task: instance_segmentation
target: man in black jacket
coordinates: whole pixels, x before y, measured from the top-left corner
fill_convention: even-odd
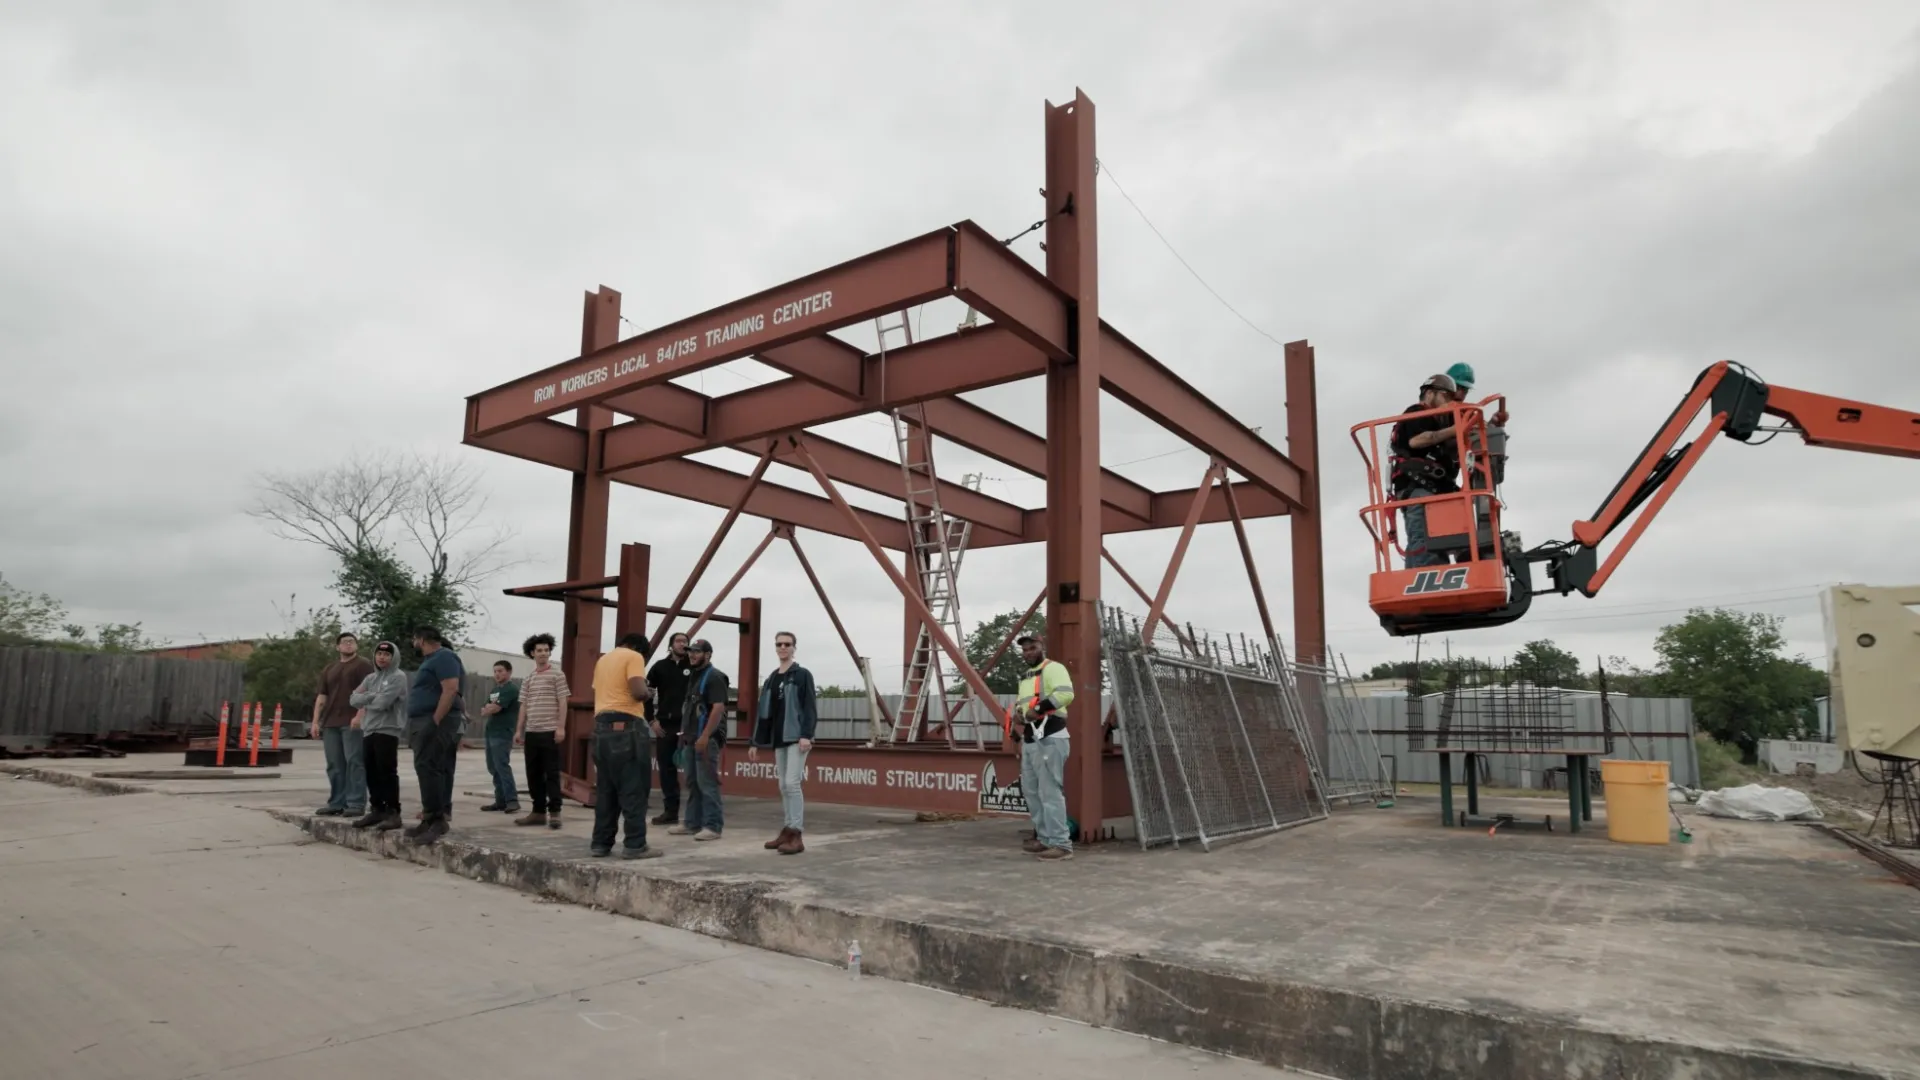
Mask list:
[[[670,639],[670,653],[652,662],[646,679],[656,695],[650,711],[659,781],[663,798],[663,812],[652,819],[652,824],[670,826],[678,824],[681,799],[680,778],[675,756],[680,740],[680,728],[690,665],[687,654],[688,634],[675,632]]]
[[[1442,413],[1402,420],[1393,426],[1390,438],[1392,496],[1396,501],[1458,492],[1458,460],[1456,430],[1451,414]],[[1448,562],[1446,555],[1427,551],[1426,505],[1403,507],[1405,564],[1410,569]],[[1458,386],[1447,374],[1431,375],[1421,386],[1419,402],[1403,411],[1410,414],[1451,406]]]

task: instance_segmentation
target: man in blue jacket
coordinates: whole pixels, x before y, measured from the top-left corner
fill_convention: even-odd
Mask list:
[[[804,807],[802,789],[806,762],[817,724],[816,686],[810,672],[795,661],[796,635],[783,631],[774,635],[778,666],[763,682],[748,759],[756,761],[759,749],[772,747],[785,824],[778,835],[763,846],[784,855],[803,853]]]

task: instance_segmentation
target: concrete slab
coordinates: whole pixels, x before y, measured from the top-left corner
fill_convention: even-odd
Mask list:
[[[785,859],[759,847],[778,825],[776,807],[730,799],[728,836],[715,844],[658,836],[669,857],[635,865],[585,859],[585,814],[560,833],[522,829],[462,806],[450,841],[423,851],[281,808],[316,836],[489,881],[819,960],[837,960],[849,937],[861,940],[870,972],[1339,1077],[1691,1077],[1919,1075],[1920,895],[1837,843],[1797,827],[1693,818],[1694,844],[1651,848],[1609,844],[1601,819],[1582,835],[1440,830],[1434,801],[1411,799],[1392,811],[1363,810],[1205,855],[1108,846],[1050,866],[1019,853],[1015,822],[918,822],[870,811],[811,807],[807,854]],[[1489,800],[1488,810],[1549,813],[1546,802]]]
[[[504,891],[324,845],[269,817],[203,800],[140,795],[109,799],[37,784],[0,781],[0,1036],[6,1075],[106,1080],[221,1076],[237,1078],[633,1076],[970,1078],[1019,1075],[1134,1080],[1178,1074],[1229,1080],[1283,1079],[1266,1067],[878,979],[850,983],[843,972],[795,958]]]

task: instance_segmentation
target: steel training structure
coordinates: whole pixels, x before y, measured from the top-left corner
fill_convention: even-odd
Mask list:
[[[656,648],[681,616],[739,626],[738,720],[750,725],[758,696],[760,601],[747,597],[731,617],[716,612],[772,539],[788,540],[856,663],[862,659],[799,547],[798,528],[859,541],[904,599],[905,696],[885,735],[866,744],[817,745],[809,761],[809,795],[824,801],[967,811],[1002,810],[1019,758],[976,734],[971,747],[954,738],[956,709],[935,690],[950,670],[983,702],[996,700],[962,652],[957,600],[958,565],[967,549],[1044,543],[1034,576],[1045,583],[1028,614],[1045,606],[1049,654],[1067,665],[1079,696],[1069,711],[1073,752],[1068,779],[1069,811],[1088,836],[1129,808],[1119,751],[1107,745],[1101,687],[1101,574],[1105,534],[1181,527],[1172,561],[1152,595],[1119,570],[1148,609],[1147,625],[1173,628],[1166,601],[1195,528],[1206,521],[1234,523],[1267,639],[1278,640],[1246,539],[1245,519],[1291,515],[1293,653],[1304,661],[1325,657],[1313,350],[1304,340],[1285,346],[1284,391],[1289,453],[1272,445],[1100,318],[1094,104],[1079,92],[1070,104],[1045,106],[1044,271],[1034,268],[973,221],[963,221],[661,328],[620,340],[620,294],[604,287],[586,296],[580,355],[467,399],[464,443],[552,466],[573,477],[566,581],[507,591],[564,603],[563,664],[575,696],[566,753],[568,794],[585,802],[592,665],[602,649],[600,606],[616,607],[618,632],[649,628]],[[725,518],[668,606],[649,606],[649,549],[623,543],[617,573],[608,574],[608,499],[614,482],[726,508]],[[1209,463],[1196,488],[1155,492],[1103,468],[1099,458],[1102,391],[1204,451]],[[1046,506],[1025,508],[940,477],[933,466],[934,435],[1047,481]],[[698,612],[686,605],[723,539],[742,514],[769,519],[773,528],[738,573]],[[966,391],[1024,379],[1044,379],[1045,437],[959,398]],[[813,426],[874,412],[891,414],[901,455],[895,462],[811,432]],[[748,356],[789,377],[712,397],[669,380]],[[963,299],[973,311],[955,332],[915,342],[904,316],[908,309],[948,295]],[[759,459],[749,476],[692,460],[688,455],[728,446]],[[848,485],[902,501],[901,519],[850,506],[841,490]],[[770,795],[772,776],[728,761],[729,790]],[[768,480],[773,463],[808,471],[826,497]],[[870,354],[831,335],[860,322],[875,324],[880,348]]]

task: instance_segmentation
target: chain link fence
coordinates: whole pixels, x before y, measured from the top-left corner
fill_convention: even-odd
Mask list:
[[[1145,634],[1140,617],[1102,605],[1103,650],[1132,794],[1138,838],[1145,848],[1196,841],[1205,851],[1221,841],[1277,830],[1327,817],[1328,806],[1315,749],[1303,723],[1306,714],[1285,665],[1269,650],[1241,636],[1159,626]]]

